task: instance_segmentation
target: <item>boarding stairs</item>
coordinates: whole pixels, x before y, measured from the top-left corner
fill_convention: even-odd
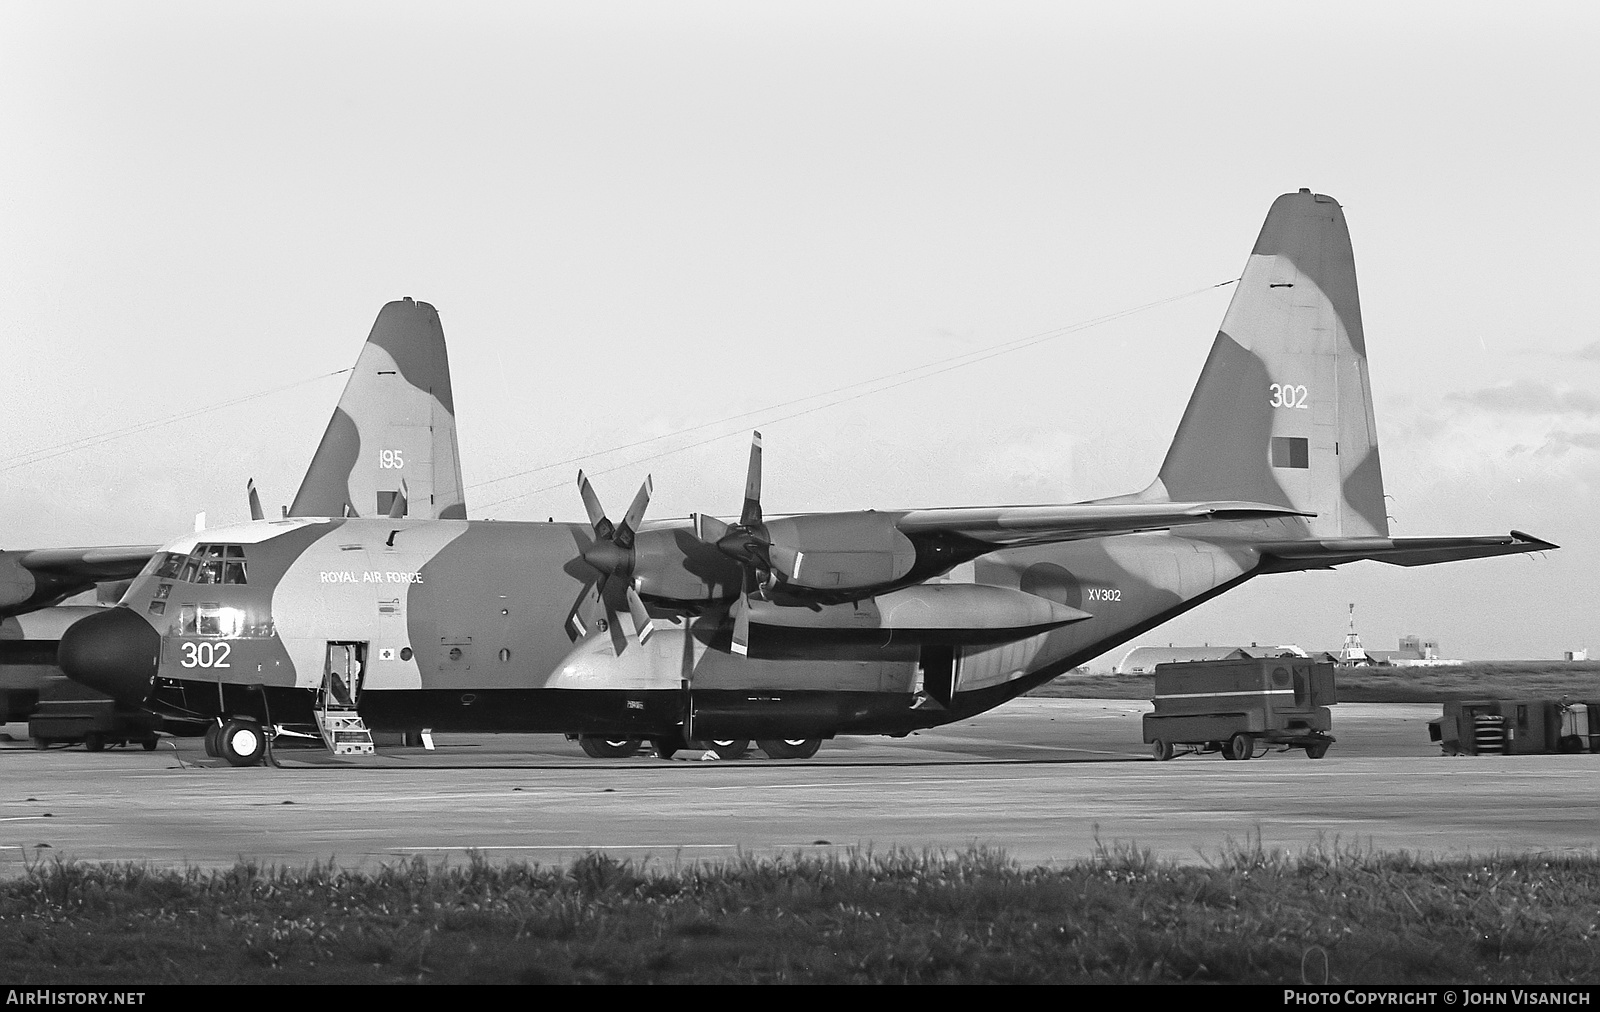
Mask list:
[[[316,720],[323,741],[334,756],[354,756],[375,755],[375,748],[371,733],[364,723],[355,706],[330,703],[316,709]]]

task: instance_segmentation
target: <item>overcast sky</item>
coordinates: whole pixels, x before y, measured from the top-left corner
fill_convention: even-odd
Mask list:
[[[1340,643],[1351,601],[1368,647],[1393,648],[1400,633],[1438,636],[1449,656],[1520,659],[1600,644],[1600,329],[1594,305],[1600,141],[1600,7],[1591,3],[479,3],[10,3],[0,6],[1,545],[8,548],[167,541],[204,509],[213,524],[246,517],[245,480],[254,477],[270,510],[294,494],[359,346],[383,302],[409,295],[439,307],[449,342],[470,516],[580,519],[573,477],[581,464],[615,512],[653,472],[653,517],[738,511],[749,427],[764,429],[768,511],[1071,501],[1141,489],[1154,475],[1225,309],[1235,279],[1273,198],[1304,185],[1343,202],[1355,245],[1393,534],[1475,535],[1522,529],[1565,546],[1552,554],[1405,570],[1374,563],[1252,582],[1137,641]],[[1058,338],[919,380],[917,366],[1063,328]],[[250,400],[43,459],[38,451],[263,392]],[[873,377],[893,377],[862,397],[800,400]],[[1095,327],[1078,324],[1199,291]]]

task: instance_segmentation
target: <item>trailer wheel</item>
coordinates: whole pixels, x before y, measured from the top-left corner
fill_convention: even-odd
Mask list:
[[[144,751],[155,751],[158,745],[158,740],[153,737],[142,740],[141,745]]]
[[[42,736],[34,735],[31,739],[34,749],[39,750],[47,750],[51,744],[51,740]]]
[[[1244,733],[1237,733],[1228,739],[1224,753],[1225,758],[1231,760],[1247,760],[1253,757],[1255,745],[1255,741],[1251,735]]]
[[[1312,745],[1305,746],[1306,753],[1309,758],[1314,760],[1321,759],[1325,756],[1329,748],[1329,743],[1320,743]]]
[[[1158,738],[1151,742],[1152,754],[1157,761],[1165,761],[1169,760],[1173,757],[1174,753],[1173,747],[1171,743]]]
[[[87,752],[99,752],[104,750],[106,746],[106,741],[103,735],[97,732],[91,732],[84,738],[84,746]]]

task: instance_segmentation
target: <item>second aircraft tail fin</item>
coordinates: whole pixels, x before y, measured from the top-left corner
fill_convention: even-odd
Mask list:
[[[434,307],[408,298],[385,305],[379,314],[288,514],[295,516],[394,516],[398,497],[405,496],[399,514],[416,518],[465,519],[466,515],[448,360],[441,323]]]

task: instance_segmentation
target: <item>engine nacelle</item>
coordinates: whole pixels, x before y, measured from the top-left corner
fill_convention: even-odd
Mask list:
[[[893,516],[869,512],[808,515],[767,520],[766,526],[771,542],[769,553],[773,565],[785,582],[796,587],[822,591],[863,589],[890,584],[905,576],[916,562],[916,548],[897,528]]]

